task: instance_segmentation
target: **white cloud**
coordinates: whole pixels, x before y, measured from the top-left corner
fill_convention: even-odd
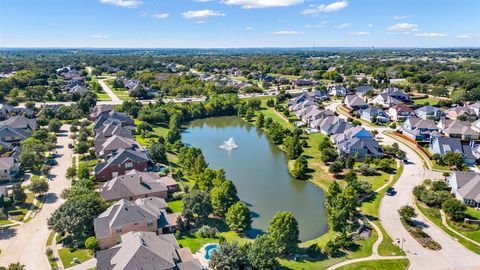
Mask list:
[[[155,18],[162,19],[169,17],[170,14],[168,13],[157,13],[153,15]]]
[[[121,7],[132,8],[138,7],[142,2],[138,0],[100,0],[100,2],[106,4],[110,4]]]
[[[373,27],[373,24],[368,24],[369,29],[370,28]]]
[[[305,9],[302,13],[302,14],[307,15],[322,13],[327,13],[341,10],[347,7],[349,3],[345,0],[342,1],[335,2],[328,4],[322,4],[317,6],[313,5],[310,5],[309,8]]]
[[[272,32],[272,34],[277,35],[296,35],[303,34],[303,32],[300,32],[292,30],[280,30],[278,31]]]
[[[308,24],[304,26],[307,28],[320,28],[325,27],[328,23],[329,22],[325,20],[323,21],[322,21],[318,24]]]
[[[387,30],[392,31],[418,31],[418,26],[417,24],[403,23],[399,23],[394,25],[393,25],[387,28]]]
[[[411,17],[414,16],[410,14],[408,15],[401,15],[393,16],[393,19],[398,20],[402,19],[406,19]]]
[[[471,35],[469,34],[459,34],[461,35],[457,35],[456,38],[463,39],[467,39],[471,37]]]
[[[223,0],[222,3],[229,5],[239,5],[243,8],[247,9],[258,8],[284,7],[292,6],[298,4],[303,3],[304,0]]]
[[[225,16],[225,14],[220,12],[209,10],[207,9],[205,10],[187,11],[182,13],[182,16],[187,19],[199,20],[203,20],[209,17],[212,17]]]
[[[444,33],[438,33],[432,32],[428,33],[426,32],[424,33],[417,33],[413,36],[420,37],[443,37],[448,35]]]
[[[335,26],[335,28],[342,29],[348,28],[352,26],[350,23],[345,23]]]
[[[110,37],[107,35],[97,34],[93,34],[95,35],[91,35],[90,37],[96,39],[105,39]]]
[[[246,31],[251,31],[254,29],[252,27],[248,26],[243,29]]]
[[[365,32],[361,31],[359,32],[350,32],[349,35],[358,36],[363,36],[370,35],[370,34],[369,32]]]

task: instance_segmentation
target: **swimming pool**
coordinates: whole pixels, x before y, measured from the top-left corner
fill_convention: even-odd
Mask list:
[[[211,244],[209,245],[208,245],[204,248],[205,252],[205,256],[204,256],[207,261],[211,261],[210,260],[212,256],[214,251],[216,251],[219,247],[219,245],[215,244]]]

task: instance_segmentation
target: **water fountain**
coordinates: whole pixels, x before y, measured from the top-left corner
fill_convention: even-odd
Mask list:
[[[221,145],[220,144],[220,148],[224,149],[229,151],[234,149],[238,147],[238,146],[235,142],[233,138],[234,137],[231,137]]]

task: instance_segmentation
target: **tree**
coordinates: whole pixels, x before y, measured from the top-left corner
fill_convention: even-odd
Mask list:
[[[334,174],[337,175],[343,171],[344,167],[342,163],[343,162],[338,161],[334,161],[329,167],[329,172]]]
[[[398,211],[401,218],[403,220],[408,223],[410,223],[412,218],[416,217],[417,215],[414,208],[412,206],[406,205],[404,206],[402,206]]]
[[[241,202],[237,202],[231,206],[228,210],[226,217],[226,221],[230,229],[231,230],[239,232],[242,232],[246,230],[250,229],[252,221],[250,209],[243,203]]]
[[[321,150],[321,155],[320,157],[322,162],[326,163],[335,161],[338,157],[338,154],[336,150],[332,148],[323,148],[325,149]]]
[[[259,235],[252,244],[248,246],[247,251],[247,259],[249,266],[255,269],[276,269],[278,265],[277,255],[279,255],[276,250],[273,242],[271,238],[266,235]]]
[[[446,214],[450,216],[452,220],[457,221],[461,221],[465,216],[466,206],[461,202],[454,198],[452,198],[445,200],[442,204],[442,209]]]
[[[83,243],[87,237],[94,235],[93,224],[93,219],[106,210],[107,206],[104,200],[96,193],[90,191],[88,193],[76,196],[69,196],[69,200],[65,201],[59,208],[58,207],[48,220],[48,227],[58,233],[69,233],[77,243]]]
[[[299,242],[299,234],[298,223],[291,212],[277,212],[274,216],[270,221],[267,230],[268,235],[272,240],[279,254],[293,253],[297,247],[297,245]]]
[[[256,119],[255,123],[257,127],[262,128],[264,126],[264,122],[265,122],[263,113],[259,113]]]
[[[0,270],[26,270],[26,269],[25,265],[23,265],[18,262],[14,263],[11,263],[7,266],[9,267],[0,267]]]
[[[288,158],[291,159],[297,159],[301,154],[303,150],[298,136],[294,135],[292,136],[287,136],[284,141],[284,149]]]
[[[18,205],[24,203],[27,197],[25,193],[24,189],[22,189],[21,185],[14,185],[12,189],[12,196],[11,194],[13,204]]]
[[[43,194],[47,192],[49,188],[49,186],[48,182],[44,179],[32,179],[30,184],[28,188],[29,190],[38,195]]]
[[[208,215],[212,212],[212,208],[209,193],[205,192],[194,189],[183,198],[183,211],[182,215],[189,211],[193,214],[194,221],[200,225],[204,224],[208,218]]]
[[[350,183],[354,181],[358,180],[357,174],[356,174],[354,170],[351,170],[345,174],[344,179],[347,183]]]
[[[308,167],[308,163],[305,157],[302,154],[294,163],[294,167],[292,171],[292,174],[295,178],[300,179],[306,179],[307,175]]]
[[[59,132],[62,125],[60,121],[58,119],[54,118],[52,118],[49,122],[48,126],[48,130],[55,133]]]
[[[459,153],[458,153],[450,151],[444,155],[443,159],[446,164],[451,167],[454,166],[458,169],[464,168],[463,167],[464,165],[464,161],[463,156]]]
[[[79,154],[83,154],[87,153],[90,147],[90,143],[86,141],[79,141],[75,146],[75,152]]]
[[[90,251],[94,252],[98,249],[99,245],[98,241],[95,236],[91,236],[86,239],[84,244],[86,248],[92,250]]]
[[[165,164],[169,161],[167,161],[166,149],[165,145],[159,142],[153,142],[148,150],[149,155],[152,160],[156,163],[160,163]]]
[[[78,170],[77,175],[79,179],[89,179],[90,177],[90,173],[88,168],[86,164],[84,163],[80,163],[78,167]]]
[[[231,180],[226,180],[221,183],[220,186],[216,187],[211,190],[211,203],[213,210],[215,214],[221,217],[225,216],[229,208],[234,204],[239,201],[238,195],[237,194],[237,190],[234,184]]]
[[[247,260],[244,248],[238,246],[237,242],[225,242],[221,243],[218,249],[213,252],[209,265],[212,269],[219,270],[233,270],[242,269],[247,265]]]
[[[66,173],[66,178],[70,180],[72,180],[76,177],[77,173],[77,171],[75,167],[73,166],[71,166],[67,168]]]

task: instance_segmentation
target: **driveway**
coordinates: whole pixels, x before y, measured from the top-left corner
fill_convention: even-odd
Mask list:
[[[26,265],[26,269],[50,269],[49,263],[45,254],[46,247],[45,246],[50,232],[47,227],[47,220],[55,210],[60,206],[63,201],[59,196],[62,190],[70,186],[70,181],[65,178],[66,168],[71,167],[72,154],[72,150],[66,146],[73,141],[69,137],[69,125],[62,125],[61,132],[57,137],[57,152],[59,156],[57,159],[58,164],[51,169],[52,179],[48,193],[46,194],[45,201],[41,209],[34,218],[25,224],[5,230],[0,232],[0,266],[6,266],[10,263],[15,262],[19,262]]]
[[[114,93],[110,88],[105,82],[105,80],[111,79],[115,77],[111,77],[107,78],[98,80],[98,82],[101,86],[103,90],[107,93],[111,100],[111,104],[121,104],[122,102],[120,98],[116,95]]]

